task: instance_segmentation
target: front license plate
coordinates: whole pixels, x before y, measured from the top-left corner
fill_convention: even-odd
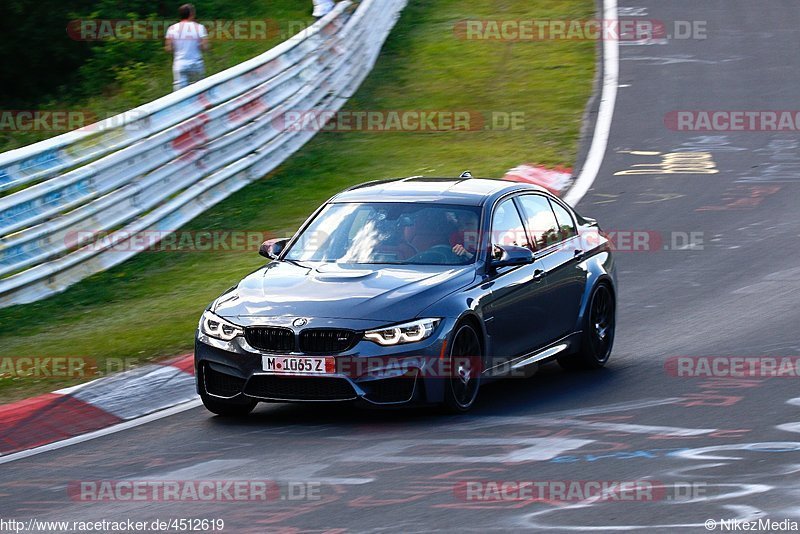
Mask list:
[[[295,357],[273,356],[262,356],[263,370],[276,373],[299,374],[328,374],[335,373],[335,359],[332,357]]]

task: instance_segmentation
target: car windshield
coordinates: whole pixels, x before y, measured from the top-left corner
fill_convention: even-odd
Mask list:
[[[283,259],[295,261],[374,264],[464,265],[474,262],[478,244],[480,207],[404,202],[400,203],[335,203],[327,205],[306,228],[287,252]]]

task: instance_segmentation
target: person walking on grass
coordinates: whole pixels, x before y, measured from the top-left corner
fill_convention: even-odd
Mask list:
[[[196,12],[193,4],[184,4],[179,9],[180,22],[172,25],[167,29],[165,49],[174,54],[173,69],[174,82],[172,90],[176,91],[198,81],[203,78],[205,71],[203,59],[203,52],[209,50],[208,33],[205,27],[195,21]]]

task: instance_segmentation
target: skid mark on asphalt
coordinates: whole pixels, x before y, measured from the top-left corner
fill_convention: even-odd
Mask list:
[[[727,152],[736,152],[747,151],[748,149],[743,147],[733,146],[728,135],[701,135],[691,137],[680,145],[680,148],[676,151],[705,151],[714,153]]]
[[[721,199],[719,204],[701,206],[694,210],[699,212],[708,211],[721,211],[734,210],[753,209],[757,208],[769,197],[777,193],[781,190],[781,186],[739,186],[730,187],[721,194]]]
[[[746,175],[736,181],[741,182],[782,182],[797,183],[800,179],[800,141],[793,139],[772,138],[764,148],[760,148],[752,151],[767,160],[746,171]]]
[[[763,277],[761,281],[740,288],[733,291],[734,294],[784,294],[789,291],[798,289],[798,279],[800,279],[800,268],[793,268],[772,273]]]

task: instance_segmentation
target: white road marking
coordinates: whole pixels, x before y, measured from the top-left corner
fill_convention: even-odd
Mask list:
[[[746,451],[771,453],[778,452],[791,452],[800,451],[800,442],[762,442],[758,443],[750,443],[730,444],[720,445],[684,450],[673,453],[677,457],[693,460],[741,460],[741,456],[732,456],[710,455],[708,454],[719,451]]]
[[[593,422],[565,419],[561,420],[557,419],[538,419],[534,418],[534,421],[564,426],[595,430],[603,430],[611,432],[619,432],[631,434],[644,434],[674,437],[684,437],[704,435],[715,432],[718,429],[712,428],[689,428],[666,426],[645,425],[621,423],[597,422]]]
[[[604,39],[603,44],[604,63],[603,70],[603,84],[599,109],[592,141],[587,157],[580,174],[571,188],[564,197],[564,201],[573,206],[577,205],[592,185],[601,167],[607,147],[616,101],[619,82],[619,42],[615,39]],[[613,25],[618,19],[617,0],[604,0],[604,14],[601,18]]]
[[[159,474],[137,477],[127,477],[123,480],[168,480],[172,481],[181,480],[191,480],[214,479],[214,475],[221,472],[226,474],[225,479],[236,480],[236,476],[230,476],[230,472],[237,468],[244,466],[252,462],[252,460],[240,459],[215,459],[194,464],[190,466],[164,472]]]
[[[715,428],[691,428],[620,423],[596,421],[586,421],[565,417],[519,416],[510,416],[506,417],[493,417],[485,421],[477,420],[466,422],[462,424],[458,423],[449,428],[453,430],[473,430],[489,428],[496,428],[501,425],[522,426],[551,426],[560,428],[569,427],[593,430],[602,430],[612,432],[620,432],[628,434],[640,434],[675,437],[684,437],[706,435],[719,430]]]
[[[792,422],[781,424],[776,426],[777,429],[790,432],[800,433],[800,422]],[[800,397],[796,398],[788,399],[787,404],[798,406],[800,406]]]
[[[427,439],[415,439],[393,440],[363,448],[355,448],[341,456],[342,461],[397,463],[403,464],[454,463],[458,464],[545,461],[593,442],[595,440],[560,438],[501,438]],[[429,448],[437,446],[450,452],[447,454],[436,454],[424,455],[414,450],[422,447]],[[482,449],[495,451],[495,454],[478,455],[473,453]],[[502,450],[509,445],[521,448],[506,451]],[[458,448],[464,449],[464,453],[459,454]]]
[[[626,525],[617,523],[613,525],[599,525],[595,523],[582,525],[566,525],[555,523],[548,524],[536,522],[539,516],[555,515],[577,509],[595,507],[608,501],[599,503],[583,501],[575,504],[559,507],[549,508],[527,514],[513,520],[515,527],[527,529],[541,529],[547,531],[609,531],[613,532],[643,530],[687,528],[696,528],[705,527],[705,523],[683,523],[648,525]],[[720,507],[728,511],[720,516],[743,522],[756,520],[766,515],[764,511],[753,506],[728,504]],[[731,486],[739,489],[724,495],[697,501],[702,502],[715,501],[722,497],[729,499],[761,493],[771,490],[771,486],[759,484],[708,484],[707,487],[716,487]],[[705,512],[702,517],[708,518],[709,513]]]
[[[169,481],[180,480],[243,480],[266,479],[276,482],[313,482],[325,485],[361,485],[373,482],[375,478],[337,477],[325,477],[317,474],[331,466],[327,463],[305,463],[299,466],[279,465],[267,465],[263,462],[250,459],[235,459],[221,460],[217,459],[198,463],[191,466],[144,477],[129,477],[125,480],[165,480]]]
[[[638,410],[684,402],[687,399],[683,397],[668,397],[664,398],[656,398],[636,400],[604,405],[600,405],[564,410],[545,412],[536,416],[549,418],[558,417],[576,417],[596,415]],[[459,427],[472,424],[485,425],[487,421],[479,420],[459,423]],[[516,419],[517,417],[508,416],[503,419]],[[520,419],[525,419],[525,417],[518,417]]]

